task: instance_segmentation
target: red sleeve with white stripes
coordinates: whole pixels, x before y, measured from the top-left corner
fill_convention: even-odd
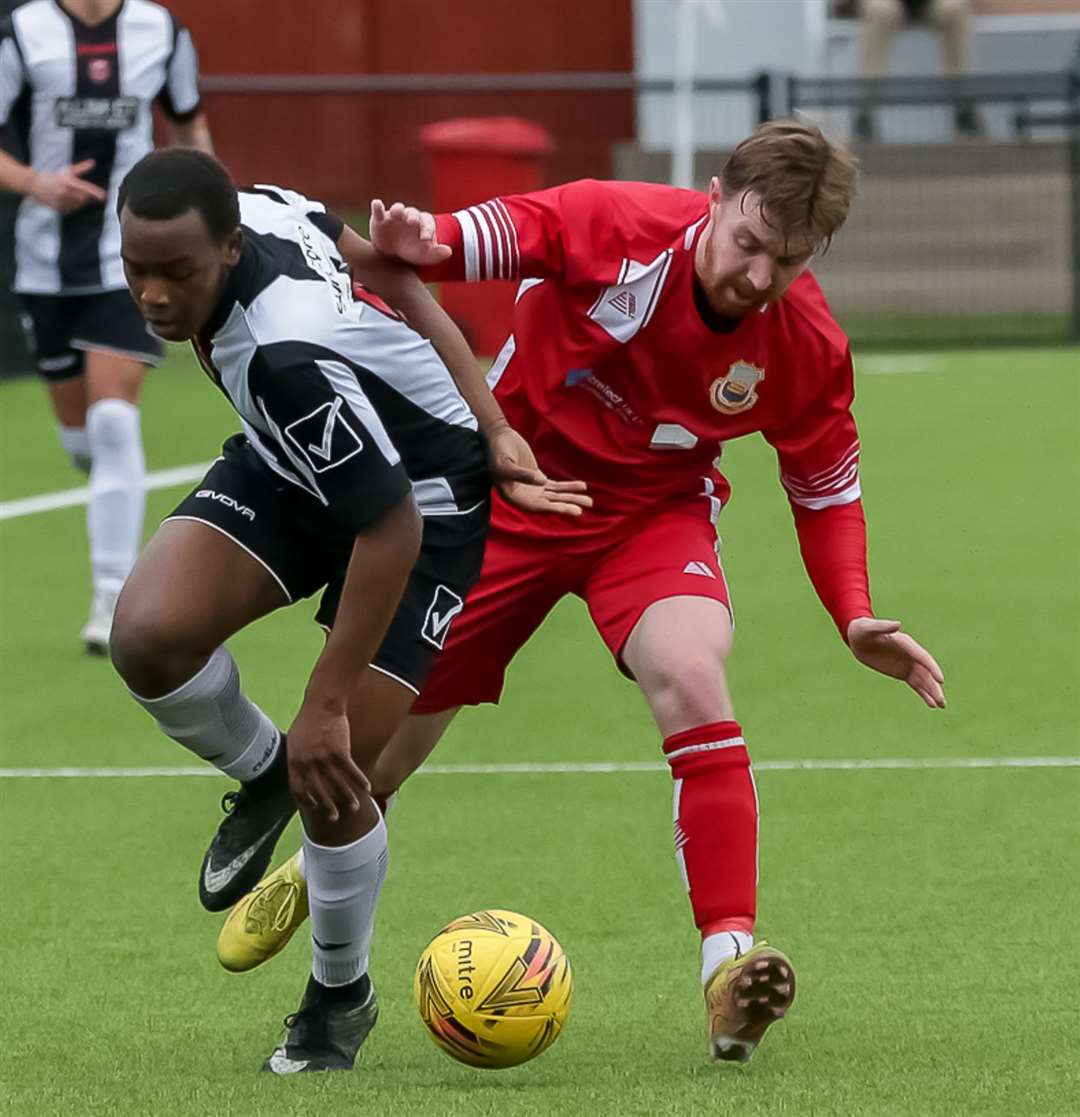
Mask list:
[[[436,214],[437,240],[452,247],[452,256],[442,264],[419,271],[423,278],[430,281],[475,281],[557,277],[567,284],[582,282],[613,282],[623,251],[612,249],[617,237],[607,184],[585,180],[533,193],[500,197],[448,214]],[[608,261],[615,261],[611,276],[607,275]]]
[[[854,617],[872,615],[866,557],[866,527],[860,497],[858,434],[851,408],[855,391],[850,353],[846,350],[836,362],[815,401],[783,429],[764,433],[778,453],[781,481],[792,507],[803,560],[817,594],[843,634]]]

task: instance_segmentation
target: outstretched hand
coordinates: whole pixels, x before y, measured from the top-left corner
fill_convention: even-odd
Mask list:
[[[940,667],[931,654],[910,636],[901,631],[901,621],[862,617],[851,621],[847,629],[847,641],[852,652],[860,662],[883,674],[905,681],[930,708],[945,709],[946,703],[943,687],[944,676]]]
[[[580,516],[583,510],[592,506],[592,498],[586,494],[586,484],[582,481],[551,481],[539,470],[534,456],[526,441],[512,428],[505,426],[488,435],[489,468],[494,482],[504,499],[524,511],[532,513],[551,513],[572,517]]]
[[[392,204],[388,210],[380,199],[372,199],[369,234],[373,246],[385,255],[393,256],[415,267],[429,266],[440,263],[452,255],[452,247],[438,242],[435,219],[431,213],[397,203]]]

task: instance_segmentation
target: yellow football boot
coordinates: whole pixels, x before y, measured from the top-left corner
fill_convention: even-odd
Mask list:
[[[709,1024],[711,1053],[716,1060],[748,1061],[769,1026],[783,1017],[794,1000],[796,987],[794,970],[790,961],[783,953],[761,942],[739,957],[725,960],[707,981],[704,992]]]
[[[217,942],[217,957],[222,967],[232,972],[243,972],[256,968],[282,950],[309,914],[306,883],[298,868],[299,852],[266,877],[231,909],[220,931]]]

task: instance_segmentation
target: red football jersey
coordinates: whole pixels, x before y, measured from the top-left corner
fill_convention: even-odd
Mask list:
[[[852,414],[853,372],[848,345],[811,273],[802,274],[775,305],[747,315],[728,333],[706,322],[695,280],[694,249],[707,221],[707,198],[700,193],[656,185],[586,180],[531,194],[501,197],[437,219],[439,240],[455,249],[449,261],[424,271],[425,278],[440,280],[521,279],[510,336],[493,364],[488,379],[511,424],[529,441],[542,468],[552,477],[584,479],[596,506],[572,525],[557,517],[528,519],[521,527],[559,537],[562,546],[619,528],[628,518],[675,500],[701,498],[715,518],[731,492],[715,464],[728,440],[760,431],[778,452],[781,481],[793,505],[807,566],[818,590],[842,630],[850,617],[869,613],[858,467],[859,441]],[[847,512],[818,519],[805,513],[842,508]]]

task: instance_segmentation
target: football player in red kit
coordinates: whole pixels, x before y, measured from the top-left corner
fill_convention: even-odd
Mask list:
[[[549,478],[585,480],[579,518],[529,517],[496,496],[483,570],[406,725],[372,773],[373,792],[387,798],[424,759],[461,705],[498,701],[507,664],[563,595],[578,594],[619,666],[641,688],[656,721],[674,781],[675,853],[702,939],[702,976],[713,1056],[744,1061],[795,997],[795,973],[784,953],[753,940],[757,884],[758,804],[745,740],[729,693],[725,665],[733,642],[728,590],[717,552],[716,522],[731,490],[715,464],[729,440],[760,431],[776,451],[808,575],[854,657],[873,669],[906,682],[930,708],[944,707],[943,674],[932,656],[893,621],[874,617],[870,602],[849,347],[807,265],[845,222],[856,188],[856,160],[812,125],[789,121],[766,124],[738,146],[706,194],[658,185],[587,180],[438,215],[372,202],[371,238],[380,250],[415,265],[426,280],[520,280],[511,333],[489,372],[489,381],[511,425],[523,434]],[[261,940],[257,928],[286,926],[288,919],[250,919],[259,890],[238,904],[221,938],[244,969],[280,947],[280,929]],[[295,858],[276,872],[298,881]]]

